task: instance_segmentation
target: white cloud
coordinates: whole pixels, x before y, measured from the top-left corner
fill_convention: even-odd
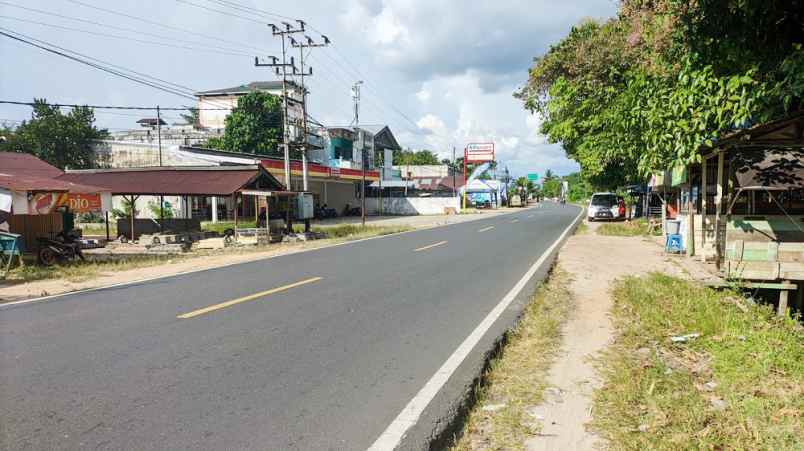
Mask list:
[[[422,103],[426,104],[430,99],[432,95],[431,91],[424,85],[422,87],[416,94],[417,99]]]

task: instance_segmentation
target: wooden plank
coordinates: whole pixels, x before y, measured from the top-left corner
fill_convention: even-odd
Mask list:
[[[736,285],[743,288],[750,289],[766,289],[789,290],[797,290],[798,285],[788,282],[774,283],[741,281],[711,281],[704,284],[706,286],[715,288],[718,287],[732,287]]]
[[[755,262],[739,261],[741,262],[727,261],[726,269],[727,271],[726,276],[729,278],[755,280],[775,280],[779,279],[780,271],[780,264],[776,262],[759,261]]]
[[[777,314],[780,316],[786,316],[788,309],[788,298],[789,290],[781,290],[779,296],[779,302]]]

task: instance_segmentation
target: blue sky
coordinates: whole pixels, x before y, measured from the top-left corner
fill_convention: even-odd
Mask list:
[[[572,25],[585,18],[603,18],[616,14],[616,0],[569,0],[561,2],[545,0],[326,0],[286,2],[235,0],[0,0],[0,26],[74,51],[197,90],[208,90],[275,78],[268,69],[253,67],[253,57],[280,54],[279,41],[271,36],[267,23],[301,17],[311,25],[310,36],[317,39],[321,32],[333,40],[333,47],[313,50],[309,59],[315,74],[310,81],[310,115],[327,125],[347,125],[351,119],[351,84],[360,78],[366,82],[362,92],[361,123],[389,124],[403,146],[431,149],[448,158],[454,145],[460,151],[468,142],[495,141],[499,160],[517,175],[551,169],[561,174],[578,169],[576,164],[566,159],[560,144],[549,144],[538,133],[539,119],[528,114],[511,94],[525,82],[531,60],[567,33]],[[53,102],[91,104],[185,106],[193,101],[127,81],[0,36],[0,99],[29,101],[34,97],[44,97]],[[113,129],[134,128],[137,118],[147,115],[129,111],[98,112],[98,125]],[[30,115],[30,108],[0,105],[0,120],[23,120]],[[98,10],[94,6],[165,25],[159,26]]]

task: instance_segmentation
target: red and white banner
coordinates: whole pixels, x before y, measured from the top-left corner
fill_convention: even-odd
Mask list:
[[[494,143],[469,143],[465,150],[465,161],[469,163],[478,163],[494,161],[495,159],[495,147]]]

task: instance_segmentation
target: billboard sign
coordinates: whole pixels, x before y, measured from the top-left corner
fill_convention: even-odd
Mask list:
[[[494,143],[471,143],[467,145],[465,152],[465,161],[468,163],[478,163],[494,161],[495,157],[495,148]]]

